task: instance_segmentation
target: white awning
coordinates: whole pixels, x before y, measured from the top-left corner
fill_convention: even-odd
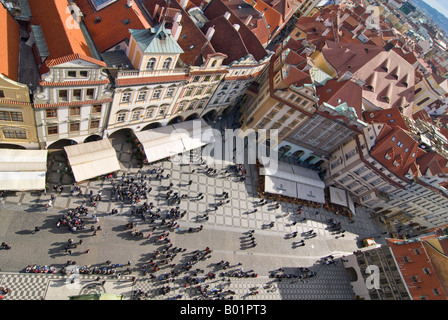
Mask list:
[[[356,213],[355,212],[354,202],[350,195],[346,190],[330,186],[329,188],[330,202],[339,205],[349,208],[352,213]]]
[[[144,131],[134,133],[142,145],[145,152],[148,163],[150,163],[191,150],[202,147],[203,146],[214,141],[213,135],[209,134],[204,134],[207,130],[211,130],[211,127],[202,119],[197,119]]]
[[[0,190],[21,191],[41,190],[45,189],[46,174],[47,166],[47,150],[28,150],[6,149],[0,149]]]
[[[272,168],[266,167],[260,168],[260,175],[265,175],[265,192],[274,194],[278,194],[319,203],[325,203],[325,183],[321,181],[317,172],[313,170],[280,162],[278,162],[276,168]]]
[[[64,147],[66,153],[75,179],[78,182],[83,181],[120,170],[120,165],[115,151],[109,139],[104,139],[102,140],[74,145]]]

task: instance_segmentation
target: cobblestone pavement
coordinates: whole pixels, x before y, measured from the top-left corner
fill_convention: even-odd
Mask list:
[[[304,299],[354,299],[353,292],[342,263],[339,259],[332,265],[319,265],[320,258],[331,254],[338,258],[356,251],[361,240],[366,237],[381,234],[382,228],[371,220],[368,213],[359,207],[353,223],[322,208],[318,209],[304,208],[301,217],[307,218],[307,222],[297,222],[298,217],[294,212],[296,205],[284,203],[277,210],[271,205],[259,206],[257,212],[251,213],[259,199],[256,194],[257,174],[254,166],[247,165],[248,174],[245,182],[239,182],[233,177],[226,179],[222,174],[222,167],[217,167],[219,174],[215,177],[209,177],[197,165],[191,164],[180,166],[168,160],[142,168],[144,173],[148,168],[161,167],[170,175],[174,190],[190,197],[180,203],[180,210],[186,210],[187,214],[179,221],[180,231],[171,233],[170,238],[175,246],[187,249],[187,253],[209,246],[213,251],[211,259],[198,263],[198,268],[208,271],[213,269],[212,263],[225,260],[233,264],[241,263],[245,270],[253,270],[260,275],[256,278],[232,278],[227,290],[235,291],[234,299],[268,299],[273,300]],[[139,269],[143,264],[148,262],[150,254],[158,247],[146,239],[134,239],[123,226],[130,221],[141,222],[131,214],[131,205],[115,202],[111,197],[111,180],[94,180],[79,184],[85,194],[102,190],[103,198],[95,208],[89,205],[88,197],[77,197],[70,193],[71,176],[64,170],[65,160],[62,154],[55,153],[52,158],[48,172],[49,185],[61,183],[67,185],[61,194],[57,194],[52,208],[46,212],[44,206],[50,197],[50,193],[18,192],[0,200],[0,241],[5,241],[12,244],[12,250],[0,250],[0,286],[11,288],[12,292],[3,298],[13,300],[48,299],[66,299],[81,292],[103,292],[123,294],[124,299],[133,299],[132,292],[138,288],[147,293],[149,299],[170,299],[180,295],[184,300],[197,298],[191,288],[184,288],[183,273],[177,281],[168,284],[141,276]],[[125,262],[131,260],[137,279],[134,284],[130,281],[131,277],[122,275],[118,279],[107,276],[102,277],[104,284],[95,280],[96,276],[80,275],[79,282],[72,284],[67,282],[67,277],[60,274],[30,274],[21,272],[26,265],[35,264],[62,267],[69,258],[76,260],[78,265],[100,265],[108,260]],[[89,213],[97,216],[103,229],[97,237],[92,237],[90,232],[79,232],[74,234],[56,227],[57,218],[69,208],[74,208],[82,204],[89,207]],[[114,138],[113,143],[124,172],[135,175],[140,168],[132,156],[129,145],[123,138]],[[284,279],[280,282],[268,277],[269,272],[281,267],[285,268],[296,274],[298,267],[305,267],[317,272],[316,276],[301,284],[295,279]],[[168,209],[164,199],[158,198],[158,190],[170,182],[166,180],[158,181],[153,179],[148,181],[152,189],[148,202],[153,202],[156,208]],[[61,249],[68,238],[83,239],[82,247],[91,249],[88,255],[78,250],[70,257]],[[210,213],[208,221],[199,219],[217,200],[216,195],[228,191],[231,202]],[[295,231],[300,234],[311,229],[317,233],[317,237],[306,241],[306,246],[298,248],[293,245],[302,238],[289,239],[287,235]],[[339,220],[346,231],[344,238],[338,238],[327,229],[326,221],[331,217]],[[247,248],[245,234],[250,229],[254,229],[257,243],[256,248]],[[224,282],[220,276],[213,280],[206,280],[211,289],[220,287]],[[187,228],[203,225],[205,229],[195,234],[184,233]],[[169,285],[172,289],[167,295],[160,295],[158,290],[164,285]],[[252,287],[259,287],[259,294],[255,296],[248,295]],[[263,227],[271,221],[275,221],[275,226],[267,230]],[[142,222],[139,227],[144,234],[150,231]],[[37,224],[42,230],[35,234],[31,232]],[[181,255],[175,262],[180,264],[187,258]],[[195,199],[198,193],[203,193],[204,200]],[[119,211],[116,215],[109,214],[114,207]],[[162,268],[156,275],[169,272]],[[219,127],[229,127],[226,123],[220,122]],[[264,287],[271,282],[272,288]]]

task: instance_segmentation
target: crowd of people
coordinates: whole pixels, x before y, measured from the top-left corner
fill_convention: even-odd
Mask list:
[[[221,261],[213,266],[211,270],[207,271],[197,268],[197,263],[211,258],[212,251],[208,248],[194,251],[187,256],[186,249],[174,246],[170,236],[176,232],[181,233],[182,218],[187,214],[187,210],[180,210],[181,201],[202,201],[205,194],[199,193],[192,195],[187,192],[182,193],[180,187],[178,191],[169,174],[161,167],[155,167],[135,174],[127,173],[110,178],[111,187],[103,186],[106,191],[104,195],[101,189],[96,194],[92,191],[84,193],[81,187],[75,184],[71,190],[72,196],[87,198],[86,204],[66,211],[57,221],[57,227],[65,227],[73,233],[83,230],[92,231],[94,236],[101,228],[95,209],[105,196],[112,204],[109,215],[119,215],[118,206],[129,205],[131,210],[123,212],[131,221],[124,225],[131,236],[157,246],[149,255],[148,261],[141,261],[141,267],[132,269],[130,261],[127,265],[113,264],[109,261],[103,266],[95,266],[87,265],[74,269],[70,266],[77,262],[70,259],[60,272],[70,275],[73,271],[85,274],[96,274],[100,277],[130,274],[137,269],[146,278],[157,283],[159,288],[153,292],[145,291],[139,288],[133,291],[135,299],[142,299],[170,293],[170,284],[176,282],[182,284],[189,294],[197,299],[232,299],[236,293],[225,288],[231,284],[231,279],[214,286],[207,282],[217,277],[217,271],[221,270],[220,277],[255,277],[259,276],[253,270],[245,271],[241,268],[232,270],[227,270],[241,265],[241,262],[232,267],[228,261]],[[244,181],[248,172],[242,164],[231,165],[219,171],[203,162],[189,173],[201,172],[214,177],[222,174],[225,179],[235,175],[237,181]],[[214,201],[208,205],[213,209],[207,210],[197,219],[206,222],[211,211],[215,211],[230,202],[228,190],[216,195]],[[245,232],[241,242],[242,248],[248,249],[256,247],[255,230]],[[69,255],[83,243],[81,239],[78,243],[69,238],[64,251]],[[274,210],[280,207],[279,203],[262,199],[255,205],[261,207],[270,204]],[[317,235],[311,230],[302,234],[303,239],[299,242],[299,246],[305,246],[304,239],[309,239]],[[203,230],[204,226],[183,228],[183,232],[193,233]],[[269,229],[274,227],[276,222],[272,221],[263,227]],[[53,191],[61,193],[61,186],[56,186]],[[156,204],[150,201],[149,194],[153,198],[159,200]],[[290,238],[298,237],[298,231],[291,233]],[[184,186],[189,187],[194,183],[190,179]],[[296,213],[298,217],[303,213],[300,206]],[[88,253],[91,249],[81,248],[82,253]],[[132,277],[133,284],[138,286],[136,277]],[[176,263],[175,259],[182,254],[181,261]],[[250,295],[258,294],[259,290],[253,290]],[[56,199],[52,194],[51,203]],[[37,226],[35,232],[39,231]]]

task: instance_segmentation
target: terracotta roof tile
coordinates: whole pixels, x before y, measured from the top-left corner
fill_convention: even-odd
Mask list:
[[[425,152],[419,148],[418,142],[413,139],[408,132],[399,127],[394,127],[392,128],[388,125],[386,123],[378,136],[375,144],[371,150],[371,155],[379,162],[389,170],[402,179],[406,180],[405,175],[409,170],[411,163],[415,162],[418,157],[422,156]],[[395,156],[388,159],[385,158],[386,153],[391,152],[392,148]],[[394,164],[399,157],[402,157],[398,164],[399,165]]]
[[[127,6],[127,0],[119,0],[98,11],[95,10],[89,0],[74,0],[84,15],[84,21],[95,44],[100,52],[103,52],[123,41],[130,38],[129,29],[146,29],[151,27],[149,19],[144,11],[140,6],[140,1],[133,1],[132,7]]]
[[[433,265],[428,255],[423,241],[416,240],[414,241],[405,241],[397,239],[387,239],[387,242],[394,256],[403,279],[413,300],[419,300],[425,297],[429,300],[446,300],[447,298],[446,294]],[[433,289],[437,289],[439,294],[435,294]],[[425,268],[429,272],[425,273]],[[404,257],[406,257],[407,262],[406,263]]]
[[[64,63],[80,59],[89,62],[100,65],[101,66],[106,67],[106,64],[102,61],[96,59],[82,54],[76,53],[65,56],[59,57],[54,59],[50,59],[46,60],[46,65],[49,67],[58,65]]]
[[[18,79],[19,51],[20,32],[20,28],[18,24],[5,7],[0,3],[0,30],[3,30],[0,33],[0,72],[12,80],[17,81]]]
[[[182,16],[181,21],[182,29],[179,38],[177,42],[184,52],[185,53],[180,54],[180,58],[186,65],[195,65],[197,66],[202,64],[208,54],[217,53],[205,36],[190,17],[188,13],[184,10],[176,0],[171,0],[171,8],[174,9],[180,10]],[[162,8],[166,8],[166,2],[163,0],[143,0],[142,3],[145,8],[152,14],[153,14],[157,7]]]
[[[36,25],[40,25],[45,36],[46,42],[49,52],[48,60],[56,59],[74,54],[91,57],[91,53],[88,46],[81,29],[76,26],[76,21],[73,26],[66,22],[72,19],[70,11],[68,8],[69,4],[67,0],[28,0],[32,15],[32,19],[31,24]],[[41,73],[46,72],[48,69],[42,68]]]

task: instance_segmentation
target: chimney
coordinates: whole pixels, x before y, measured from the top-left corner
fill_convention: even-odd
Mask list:
[[[224,15],[225,19],[228,20],[229,20],[230,16],[231,16],[230,12],[226,12]]]
[[[237,31],[240,29],[240,25],[238,24],[233,24],[234,29]]]
[[[133,3],[133,0],[127,0],[127,5],[129,8],[132,7]]]
[[[212,41],[211,40],[215,32],[215,30],[214,25],[213,27],[209,27],[206,34],[206,39],[207,37],[208,41]]]
[[[177,41],[178,40],[182,30],[182,26],[181,23],[182,15],[180,11],[175,15],[172,29],[172,35],[174,39],[175,40]]]
[[[183,9],[186,9],[187,3],[188,5],[188,0],[181,0],[179,3]]]
[[[252,19],[252,15],[249,15],[244,22],[245,25],[249,25],[249,24]]]
[[[155,18],[157,14],[159,7],[158,3],[157,5],[156,3],[153,13],[153,17]]]

